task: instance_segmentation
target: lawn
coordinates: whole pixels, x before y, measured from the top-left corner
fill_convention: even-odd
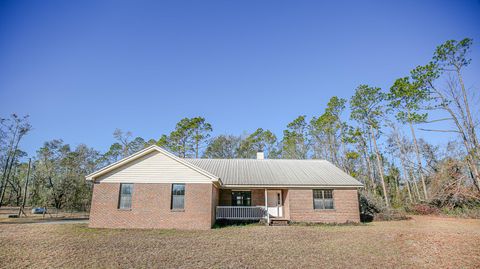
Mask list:
[[[480,220],[475,220],[432,217],[415,217],[411,220],[403,221],[379,222],[355,226],[304,226],[270,227],[254,225],[220,228],[207,231],[90,229],[84,224],[0,224],[0,266],[8,268],[31,267],[35,268],[48,267],[73,268],[84,267],[107,268],[117,267],[121,268],[142,267],[189,268],[330,268],[358,267],[363,268],[397,267],[410,268],[414,267],[433,268],[478,268],[480,264]]]

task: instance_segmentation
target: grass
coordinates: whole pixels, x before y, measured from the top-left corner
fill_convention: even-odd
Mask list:
[[[59,211],[55,209],[49,209],[49,213],[44,216],[41,214],[31,214],[31,207],[25,208],[26,218],[23,214],[19,217],[13,218],[9,217],[9,215],[17,215],[19,207],[0,207],[0,224],[32,223],[45,222],[55,221],[62,220],[81,220],[88,219],[88,212],[73,212]]]
[[[97,229],[90,229],[84,224],[0,224],[0,267],[11,268],[42,268],[46,267],[67,268],[143,268],[150,267],[173,268],[313,268],[323,267],[332,268],[354,267],[367,268],[395,267],[400,268],[479,268],[480,261],[480,220],[462,219],[422,216],[415,216],[410,220],[386,222],[377,222],[359,225],[329,226],[307,226],[299,225],[284,227],[269,227],[254,225],[234,226],[204,231]]]

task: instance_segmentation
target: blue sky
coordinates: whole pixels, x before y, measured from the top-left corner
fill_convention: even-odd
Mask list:
[[[364,83],[388,89],[396,78],[406,75],[416,65],[424,64],[431,58],[434,48],[446,39],[474,38],[473,63],[466,74],[467,86],[480,88],[480,1],[461,1],[286,1],[0,1],[0,116],[5,117],[12,113],[30,114],[34,129],[21,146],[32,155],[45,141],[60,138],[73,145],[84,143],[103,151],[113,142],[112,133],[117,127],[149,139],[171,131],[177,121],[184,117],[203,116],[214,125],[214,134],[251,132],[259,127],[272,130],[279,135],[288,123],[299,115],[315,116],[322,113],[329,98],[335,95],[349,99],[357,85]],[[435,142],[446,141],[444,136],[428,133],[429,139]]]

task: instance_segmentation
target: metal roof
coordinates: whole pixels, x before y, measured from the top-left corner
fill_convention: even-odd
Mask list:
[[[224,185],[257,185],[261,186],[265,185],[290,186],[294,185],[313,186],[363,186],[361,183],[326,160],[297,160],[275,159],[184,159],[188,162],[219,177]]]

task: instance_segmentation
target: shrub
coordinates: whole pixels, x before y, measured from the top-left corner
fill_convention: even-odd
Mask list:
[[[219,219],[221,220],[217,220],[214,225],[213,228],[221,228],[233,226],[238,226],[257,225],[263,225],[266,223],[262,220],[233,220]]]
[[[402,220],[406,220],[410,219],[403,210],[391,209],[387,209],[382,212],[376,213],[374,216],[374,220],[377,221],[389,221]]]
[[[438,208],[447,208],[451,209],[458,208],[474,208],[480,206],[480,196],[478,192],[471,183],[471,180],[468,174],[465,170],[465,165],[458,160],[446,159],[440,166],[438,172],[433,175],[430,186],[431,197],[430,198],[429,204]]]
[[[422,203],[424,204],[414,204],[408,211],[414,214],[423,215],[436,215],[440,213],[440,210],[436,207],[426,204]]]
[[[376,214],[377,214],[386,210],[386,208],[383,203],[380,199],[366,192],[363,191],[359,193],[360,216],[360,217],[361,222],[370,222],[374,220],[375,213]]]
[[[463,218],[471,218],[480,219],[480,207],[474,207],[470,208],[466,207],[458,207],[456,208],[443,208],[441,211],[442,214],[449,216],[453,216]]]
[[[363,191],[359,193],[360,211],[360,218],[361,222],[381,221],[385,221],[402,220],[410,219],[403,210],[395,209],[391,209],[386,207],[384,201],[380,198],[373,195],[369,193]]]

